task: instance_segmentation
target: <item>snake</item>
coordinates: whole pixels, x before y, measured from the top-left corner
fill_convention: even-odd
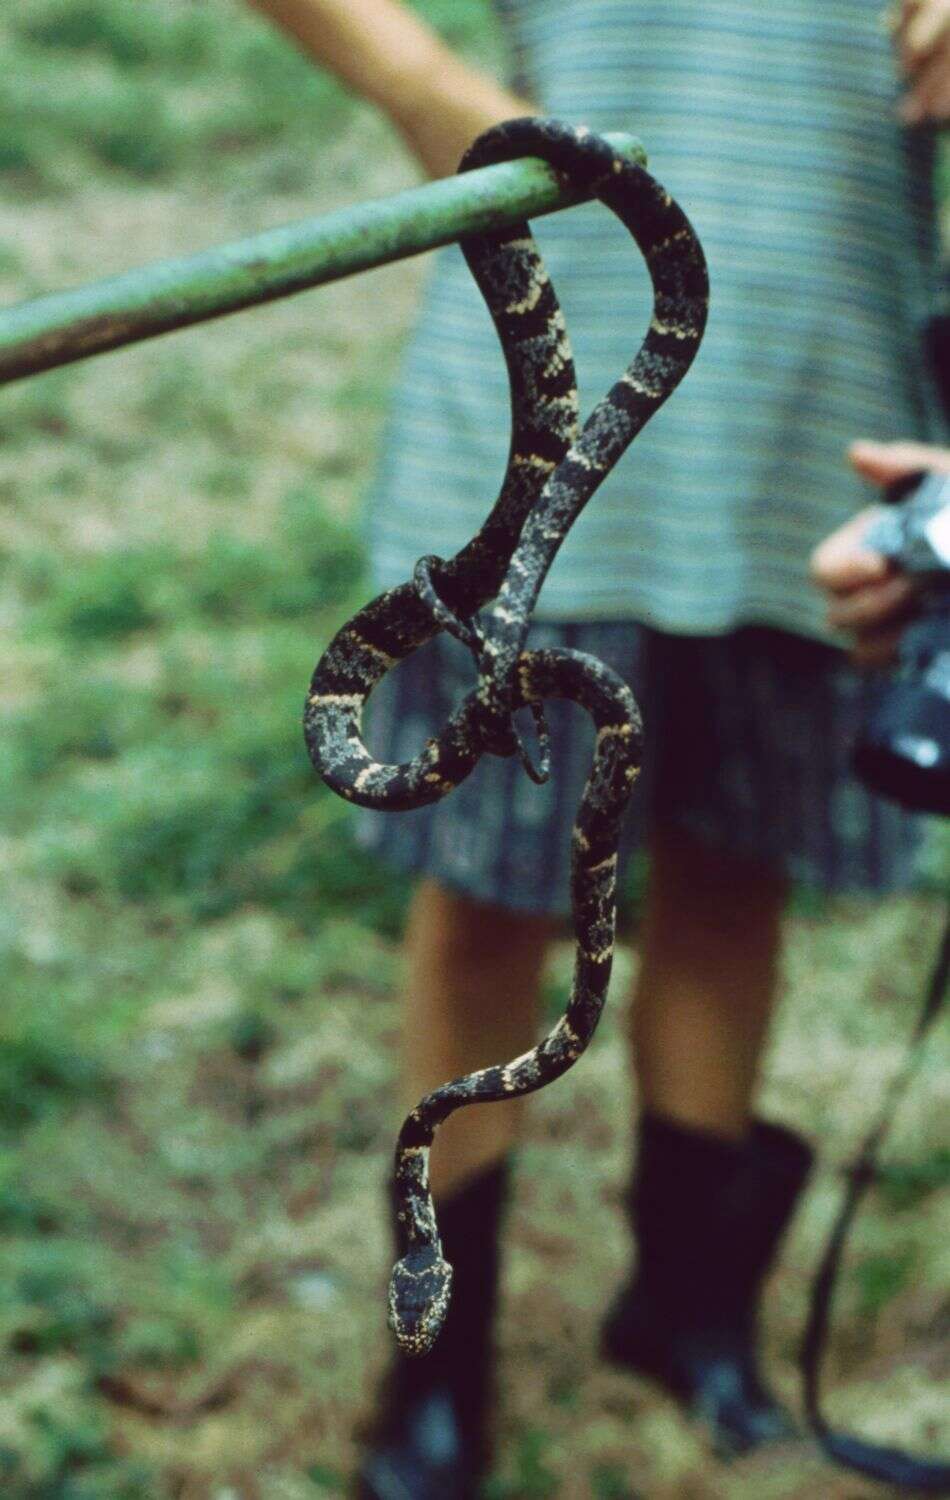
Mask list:
[[[560,648],[526,650],[526,636],[538,592],[573,522],[636,435],[682,380],[700,347],[708,311],[708,275],[702,247],[684,211],[652,176],[592,131],[548,118],[528,117],[504,122],[481,134],[460,160],[460,173],[529,155],[543,159],[556,175],[612,210],[629,230],[645,262],[653,287],[652,318],[633,360],[580,426],[576,374],[563,314],[527,222],[464,237],[459,246],[493,320],[509,375],[512,433],[507,465],[497,498],[480,530],[453,558],[423,557],[409,580],[378,595],[338,630],[314,669],[304,711],[304,734],[312,764],[332,791],[355,805],[389,812],[417,808],[452,794],[485,754],[519,757],[528,775],[540,782],[549,776],[549,744],[543,704],[556,697],[585,708],[595,728],[592,761],[572,830],[570,891],[575,954],[571,992],[563,1015],[532,1049],[505,1064],[482,1068],[430,1091],[406,1116],[395,1147],[394,1185],[399,1255],[389,1285],[389,1315],[399,1350],[408,1355],[426,1354],[436,1341],[450,1304],[452,1271],[443,1255],[429,1179],[429,1152],[439,1125],[458,1108],[527,1096],[563,1075],[588,1048],[606,1001],[614,948],[618,856],[622,822],[642,763],[642,718],[629,686],[608,666],[586,653]],[[389,671],[444,629],[465,645],[473,657],[477,682],[413,759],[400,764],[380,764],[363,742],[362,714],[370,694]],[[534,716],[541,753],[536,765],[513,716],[526,707]]]

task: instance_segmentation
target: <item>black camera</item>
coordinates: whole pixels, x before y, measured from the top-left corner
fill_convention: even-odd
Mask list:
[[[868,787],[913,810],[950,816],[950,474],[918,473],[890,486],[884,498],[894,506],[865,534],[868,545],[888,557],[920,583],[919,612],[903,629],[895,670],[882,680],[854,754],[854,769]]]

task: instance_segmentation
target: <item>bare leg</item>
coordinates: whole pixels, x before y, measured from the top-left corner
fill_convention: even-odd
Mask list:
[[[432,1153],[431,1172],[443,1253],[453,1269],[453,1294],[446,1321],[431,1353],[418,1360],[397,1354],[389,1370],[361,1466],[359,1496],[473,1495],[488,1449],[488,1413],[492,1402],[493,1330],[500,1266],[500,1234],[508,1181],[504,1159],[514,1141],[520,1118],[517,1102],[461,1109],[439,1128]],[[433,1088],[485,1065],[508,1061],[534,1044],[539,976],[554,923],[546,918],[524,916],[464,898],[430,879],[414,891],[406,937],[406,993],[402,1055],[402,1103],[407,1110]],[[395,1233],[401,1254],[403,1235]]]
[[[531,1047],[537,1038],[538,987],[547,945],[556,928],[553,918],[526,915],[475,902],[427,879],[418,885],[413,899],[406,937],[406,998],[402,1056],[403,1102],[408,1110],[430,1089],[480,1067],[507,1061]],[[499,1159],[512,1147],[519,1125],[521,1100],[462,1110],[440,1128],[432,1154],[432,1184],[435,1197],[449,1193]]]
[[[732,1139],[742,1138],[747,1126],[776,986],[781,919],[786,891],[785,879],[760,865],[713,852],[680,830],[657,829],[652,842],[651,878],[643,927],[641,964],[634,995],[631,1032],[640,1108],[689,1127],[709,1130]]]

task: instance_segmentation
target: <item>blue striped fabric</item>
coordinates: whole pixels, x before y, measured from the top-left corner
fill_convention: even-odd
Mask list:
[[[541,593],[538,617],[567,620],[635,618],[673,632],[717,634],[754,621],[825,639],[821,601],[806,577],[809,550],[866,498],[842,457],[854,436],[933,438],[940,428],[919,355],[920,325],[933,297],[935,237],[931,136],[899,128],[893,110],[899,87],[877,0],[746,0],[500,0],[512,29],[517,63],[545,111],[601,130],[627,128],[644,139],[652,168],[693,217],[710,261],[713,296],[707,339],[686,382],[635,443],[574,529]],[[505,372],[493,331],[457,248],[438,256],[392,410],[370,517],[371,550],[380,587],[403,581],[423,553],[453,553],[483,521],[505,463],[509,428]],[[649,281],[629,238],[605,210],[590,205],[540,222],[536,230],[572,331],[583,401],[595,401],[627,363],[649,318]]]

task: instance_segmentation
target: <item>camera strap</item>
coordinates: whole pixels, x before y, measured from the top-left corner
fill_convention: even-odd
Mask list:
[[[825,1350],[835,1286],[846,1241],[860,1203],[877,1176],[879,1151],[891,1126],[896,1109],[920,1063],[924,1041],[945,1001],[950,973],[950,911],[949,907],[938,953],[927,987],[925,999],[903,1062],[886,1089],[882,1107],[847,1173],[849,1182],[812,1286],[808,1316],[800,1357],[806,1417],[821,1446],[834,1461],[871,1478],[905,1490],[938,1495],[950,1495],[950,1463],[916,1457],[900,1449],[875,1444],[829,1427],[820,1409],[820,1371]]]

